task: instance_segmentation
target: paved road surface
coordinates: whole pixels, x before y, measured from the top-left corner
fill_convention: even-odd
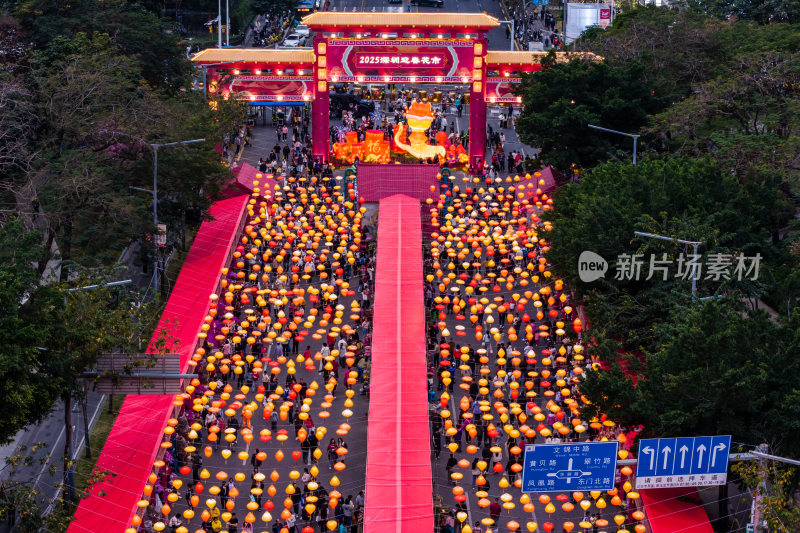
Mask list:
[[[19,432],[12,442],[0,447],[0,455],[4,460],[0,474],[0,482],[33,482],[33,488],[41,492],[42,502],[50,502],[60,491],[60,485],[63,479],[62,459],[64,451],[65,441],[64,406],[60,401],[53,412],[40,423]],[[85,440],[82,412],[79,408],[71,414],[74,427],[74,458],[80,458]],[[105,396],[92,392],[89,396],[87,411],[91,429],[105,404]],[[31,457],[31,461],[14,466],[14,462],[26,457]],[[101,450],[93,449],[93,455],[97,458]]]

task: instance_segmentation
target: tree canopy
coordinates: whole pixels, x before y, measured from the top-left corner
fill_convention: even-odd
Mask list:
[[[79,376],[103,351],[126,350],[131,339],[150,338],[156,306],[142,306],[135,292],[128,295],[106,290],[67,292],[70,286],[102,283],[125,247],[138,241],[145,250],[153,246],[152,198],[130,187],[153,188],[153,143],[205,138],[203,143],[162,149],[159,153],[158,178],[159,223],[168,224],[167,248],[175,246],[190,223],[188,210],[204,212],[231,176],[214,147],[244,120],[244,104],[234,100],[217,102],[214,112],[200,91],[190,91],[192,70],[178,37],[166,30],[171,26],[149,7],[137,2],[84,0],[67,3],[44,0],[11,2],[11,15],[0,19],[0,164],[0,198],[8,207],[0,215],[0,277],[3,281],[2,341],[3,402],[13,408],[0,425],[0,440],[9,440],[18,430],[48,414],[58,399],[80,398]],[[62,283],[41,284],[47,259],[61,261]]]
[[[47,213],[47,237],[58,241],[62,258],[88,266],[113,263],[128,243],[139,240],[147,249],[152,241],[145,238],[154,232],[151,213],[151,199],[129,187],[152,188],[153,152],[149,144],[203,138],[205,143],[161,150],[158,173],[160,223],[168,224],[171,247],[185,231],[187,209],[204,211],[230,176],[213,147],[244,120],[244,106],[235,100],[218,102],[218,113],[210,109],[200,92],[187,91],[191,67],[175,36],[164,32],[165,24],[152,13],[137,4],[83,0],[73,4],[54,6],[45,0],[19,4],[16,11],[22,22],[14,27],[27,29],[36,45],[0,77],[0,98],[5,97],[11,111],[0,119],[8,134],[0,138],[8,156],[0,159],[0,167],[9,169],[8,178],[1,183],[6,199],[17,203],[20,213],[30,213],[33,200]]]
[[[520,89],[525,107],[517,122],[522,140],[530,145],[541,147],[544,162],[563,169],[574,163],[584,166],[592,166],[606,159],[620,142],[619,137],[588,128],[588,124],[634,133],[645,125],[649,114],[658,110],[656,100],[647,86],[641,82],[642,66],[636,62],[616,69],[605,62],[594,63],[580,60],[557,64],[552,60],[543,62],[543,71],[524,76]]]
[[[739,180],[710,159],[666,158],[644,160],[640,165],[607,163],[586,172],[580,181],[568,185],[556,193],[550,257],[558,273],[573,281],[591,327],[590,353],[610,370],[590,373],[580,389],[592,404],[585,414],[590,417],[602,412],[626,425],[644,424],[647,435],[663,436],[685,434],[732,433],[741,443],[761,439],[787,454],[798,455],[796,428],[777,423],[765,413],[798,394],[791,380],[776,379],[770,368],[796,368],[792,360],[799,313],[783,324],[751,305],[769,288],[762,278],[772,270],[770,261],[780,254],[769,238],[773,228],[786,222],[773,217],[786,201],[773,181]],[[672,242],[635,237],[636,230],[702,243],[697,297],[713,297],[702,302],[691,297],[690,276],[678,273],[680,259],[693,253],[692,247]],[[579,281],[578,257],[587,249],[610,261],[606,277],[586,284]],[[619,276],[622,254],[642,256],[639,276]],[[734,276],[738,259],[757,257],[761,257],[759,275]],[[706,268],[712,256],[728,260],[730,279],[713,277]],[[657,271],[650,277],[650,257],[666,262],[668,273]],[[731,406],[731,393],[741,400]]]

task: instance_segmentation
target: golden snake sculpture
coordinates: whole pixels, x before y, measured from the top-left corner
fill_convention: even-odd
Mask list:
[[[427,143],[427,139],[423,132],[414,132],[408,135],[408,139],[411,144],[406,144],[401,141],[402,134],[406,131],[408,125],[402,124],[397,129],[394,136],[394,140],[396,145],[415,157],[422,159],[436,158],[440,160],[445,157],[446,151],[444,147],[439,145],[434,146]]]

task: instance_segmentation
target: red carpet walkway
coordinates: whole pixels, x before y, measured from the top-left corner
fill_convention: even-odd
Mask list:
[[[422,241],[419,200],[405,195],[394,195],[380,201],[379,213],[371,377],[364,528],[365,533],[413,532],[433,533],[432,483],[427,395],[422,256]]]
[[[123,405],[97,463],[97,469],[111,473],[103,482],[96,485],[90,496],[82,500],[68,529],[68,533],[122,533],[129,527],[162,440],[162,432],[172,411],[174,397],[162,395],[128,395]],[[209,305],[209,296],[217,291],[221,270],[230,260],[235,247],[235,240],[240,233],[248,195],[215,202],[209,211],[214,220],[202,223],[161,318],[159,329],[168,323],[178,349],[170,348],[179,352],[182,369],[186,371],[188,362],[196,347],[200,330]]]
[[[693,488],[680,488],[650,489],[641,491],[642,499],[652,533],[713,533],[707,514],[701,503],[697,489]]]

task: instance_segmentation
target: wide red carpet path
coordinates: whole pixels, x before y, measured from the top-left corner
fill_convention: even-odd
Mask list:
[[[371,377],[364,528],[364,532],[408,532],[431,533],[433,529],[432,484],[429,429],[427,407],[427,378],[425,345],[421,223],[419,200],[405,195],[396,195],[380,200],[378,228]]]
[[[156,457],[166,423],[173,411],[173,395],[128,395],[125,400],[97,463],[97,470],[109,474],[94,486],[89,496],[82,500],[68,529],[69,533],[123,532],[129,527]],[[209,212],[213,219],[204,221],[199,229],[162,316],[154,338],[163,327],[169,329],[172,336],[168,349],[180,355],[181,368],[187,372],[189,359],[197,344],[198,337],[209,302],[209,294],[217,292],[221,269],[230,261],[249,197],[243,195],[214,203]]]

